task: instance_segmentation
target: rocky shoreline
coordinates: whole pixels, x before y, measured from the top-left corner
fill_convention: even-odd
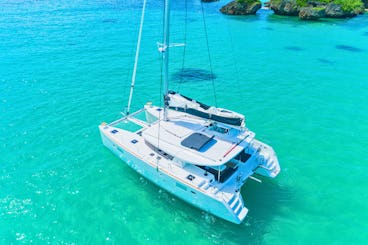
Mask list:
[[[229,3],[222,7],[220,10],[222,13],[230,15],[249,15],[254,14],[261,8],[262,4],[259,0],[237,0]]]
[[[297,16],[301,19],[306,20],[317,20],[321,18],[350,18],[364,13],[368,7],[368,0],[271,0],[263,5],[266,7],[272,9],[276,15]],[[254,15],[262,7],[262,3],[258,0],[236,0],[230,2],[221,8],[220,10],[223,14],[232,15]],[[204,2],[219,1],[217,0],[201,0]]]

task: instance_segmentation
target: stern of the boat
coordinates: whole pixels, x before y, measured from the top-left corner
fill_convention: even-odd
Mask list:
[[[272,147],[264,143],[255,140],[255,144],[257,148],[257,154],[256,158],[258,162],[258,166],[255,171],[255,173],[268,177],[274,178],[279,174],[281,170],[279,162],[276,154]]]
[[[228,210],[232,215],[230,216],[232,217],[230,221],[234,223],[239,224],[243,221],[246,216],[249,210],[245,207],[243,199],[241,194],[238,190],[237,192],[231,193],[222,193],[222,196],[226,206]]]

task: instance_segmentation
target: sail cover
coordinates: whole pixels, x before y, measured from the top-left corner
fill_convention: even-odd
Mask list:
[[[169,91],[165,99],[165,103],[167,103],[169,108],[173,110],[184,112],[203,118],[212,120],[235,126],[245,126],[245,119],[244,115],[231,111],[226,109],[209,106],[200,102],[180,94],[173,91]]]

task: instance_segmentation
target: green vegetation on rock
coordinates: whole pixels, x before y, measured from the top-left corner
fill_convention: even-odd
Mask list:
[[[246,3],[250,5],[251,4],[255,3],[256,2],[261,2],[258,0],[236,0],[236,2],[242,3]]]
[[[363,2],[360,0],[334,0],[333,2],[336,4],[340,4],[342,8],[342,10],[347,11],[353,11],[360,10],[362,11],[364,7],[363,6]]]
[[[316,1],[312,1],[315,3],[325,4],[332,3],[341,5],[343,11],[353,11],[357,9],[361,9],[363,8],[363,4],[362,0],[318,0]],[[297,6],[301,7],[305,7],[309,5],[311,1],[307,0],[296,0],[296,2]],[[281,2],[281,0],[273,0],[273,2]]]
[[[332,0],[321,0],[317,1],[317,2],[325,4],[331,3],[335,2]]]
[[[296,2],[297,6],[302,7],[304,7],[308,6],[308,0],[296,0]]]
[[[304,20],[316,20],[322,18],[350,18],[360,14],[364,13],[364,6],[368,6],[368,0],[270,0],[269,7],[273,10],[275,14],[279,15],[296,16]],[[239,1],[250,1],[248,0],[236,0]]]
[[[323,7],[313,7],[312,9],[316,11],[320,11],[326,9]]]
[[[281,4],[282,0],[271,0],[269,1],[273,3],[273,4],[277,5]]]

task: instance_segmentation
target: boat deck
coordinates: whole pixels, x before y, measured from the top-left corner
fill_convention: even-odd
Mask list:
[[[193,188],[202,192],[216,194],[219,190],[224,189],[224,192],[229,183],[225,181],[218,181],[216,174],[208,170],[203,167],[183,162],[176,158],[173,161],[173,157],[167,153],[146,142],[145,138],[143,136],[143,132],[148,128],[143,128],[137,132],[131,132],[112,126],[104,125],[106,126],[101,126],[104,133],[114,144],[118,151],[122,152],[126,151],[155,168]],[[234,190],[234,186],[230,185],[229,193]]]
[[[182,112],[170,111],[170,115],[169,121],[159,120],[143,130],[142,131],[142,137],[149,143],[154,146],[184,162],[201,166],[219,166],[224,164],[229,161],[237,155],[243,150],[245,145],[249,143],[254,137],[254,133],[227,126],[220,123],[215,124],[209,120],[196,117],[192,117]],[[161,111],[156,108],[149,108],[147,113],[155,113],[159,119]]]

